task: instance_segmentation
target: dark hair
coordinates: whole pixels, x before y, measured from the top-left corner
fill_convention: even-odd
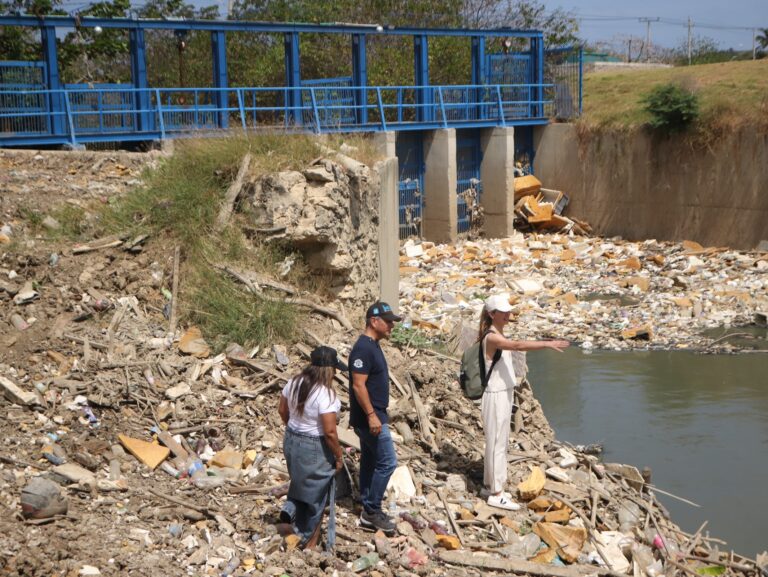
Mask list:
[[[484,305],[481,310],[480,317],[479,328],[477,340],[478,342],[482,340],[484,335],[490,328],[492,324],[492,319],[489,312]]]
[[[307,365],[300,374],[293,378],[292,400],[296,403],[296,410],[299,416],[303,415],[305,404],[310,395],[314,392],[317,387],[324,387],[328,389],[333,401],[337,397],[332,386],[332,381],[335,374],[335,367],[320,367],[312,365]]]

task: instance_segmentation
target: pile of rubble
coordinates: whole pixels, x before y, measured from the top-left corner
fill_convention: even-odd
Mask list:
[[[453,246],[408,240],[402,248],[400,259],[401,289],[400,310],[412,326],[444,339],[460,335],[463,330],[475,331],[484,298],[495,292],[508,292],[514,308],[511,330],[517,338],[563,338],[580,344],[583,348],[624,349],[647,348],[731,351],[737,348],[722,336],[745,330],[737,328],[763,324],[768,304],[768,253],[731,250],[727,248],[706,248],[694,242],[673,243],[651,240],[639,242],[558,234],[518,234],[507,239],[465,241]],[[767,349],[765,338],[758,335],[741,346]],[[704,330],[723,328],[719,335],[707,336]]]
[[[650,487],[634,467],[600,462],[592,447],[571,447],[556,440],[526,380],[522,379],[509,456],[510,488],[522,506],[517,512],[492,509],[480,496],[483,450],[479,408],[460,394],[457,359],[427,350],[384,346],[392,371],[391,415],[400,465],[387,492],[386,509],[399,519],[396,537],[364,532],[358,525],[356,436],[348,430],[346,378],[338,378],[337,390],[342,403],[340,430],[347,465],[340,478],[336,550],[333,555],[296,551],[296,538],[280,535],[275,525],[289,481],[281,448],[283,429],[276,409],[280,387],[307,362],[309,349],[322,342],[347,355],[358,334],[331,304],[308,316],[294,345],[246,349],[234,343],[216,355],[195,327],[179,327],[174,307],[178,257],[154,240],[119,239],[73,247],[41,239],[23,239],[24,223],[13,222],[14,250],[0,249],[0,316],[8,321],[0,340],[0,434],[0,572],[6,575],[313,575],[479,575],[491,572],[574,577],[585,575],[755,574],[764,562],[719,552],[724,544],[703,529],[687,535],[671,521]],[[447,247],[408,245],[406,267],[412,269],[402,286],[412,320],[437,329],[447,315],[428,318],[428,307],[440,304],[442,313],[468,314],[482,293],[512,284],[530,290],[542,282],[540,261],[558,269],[589,259],[594,272],[635,250],[636,245],[556,236]],[[520,299],[533,319],[545,318],[569,305],[568,291],[542,286],[534,299]],[[739,253],[733,253],[727,274],[744,271],[739,281],[752,288],[760,279]],[[689,262],[692,256],[677,248],[665,258]],[[461,283],[461,289],[449,294],[447,282]],[[518,358],[520,375],[524,375],[524,358]],[[714,282],[700,291],[718,291]]]

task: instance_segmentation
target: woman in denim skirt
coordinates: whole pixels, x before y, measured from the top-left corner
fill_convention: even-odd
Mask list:
[[[329,546],[332,547],[335,521],[333,507],[335,473],[343,467],[342,451],[338,438],[336,422],[340,404],[332,385],[336,369],[347,372],[347,366],[338,359],[337,353],[333,348],[321,346],[312,351],[310,358],[311,362],[302,372],[291,379],[282,390],[278,410],[286,429],[283,447],[290,479],[288,499],[281,513],[281,520],[292,521],[293,529],[301,538],[300,547],[307,549],[315,548],[318,542],[323,512],[330,498],[331,510],[329,522]]]

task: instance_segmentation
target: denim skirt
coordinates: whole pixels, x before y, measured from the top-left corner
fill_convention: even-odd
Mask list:
[[[325,441],[324,437],[312,436],[298,433],[288,428],[285,435],[283,448],[290,479],[288,498],[310,504],[324,504],[329,492],[331,482],[335,474],[335,457]]]

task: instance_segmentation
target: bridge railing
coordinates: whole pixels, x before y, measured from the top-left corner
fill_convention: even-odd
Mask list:
[[[0,90],[0,146],[40,143],[79,143],[101,141],[160,139],[239,128],[246,130],[286,129],[319,132],[338,132],[429,129],[434,128],[497,126],[546,122],[544,110],[551,102],[543,97],[551,85],[539,84],[516,84],[512,85],[389,86],[344,87],[346,91],[365,95],[353,103],[347,98],[339,99],[339,88],[334,86],[195,88],[161,88],[139,89],[126,85],[112,85],[95,88],[72,88],[61,90]]]

